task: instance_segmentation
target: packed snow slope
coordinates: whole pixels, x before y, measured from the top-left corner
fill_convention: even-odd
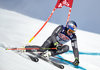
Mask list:
[[[21,47],[27,44],[30,39],[39,29],[44,23],[45,21],[40,20],[33,18],[28,17],[15,12],[2,9],[0,9],[0,70],[60,70],[60,69],[42,60],[41,60],[37,63],[31,61],[20,56],[12,51],[10,51],[4,50],[3,46],[8,47]],[[80,61],[79,68],[75,68],[69,64],[64,64],[65,68],[62,70],[99,70],[100,68],[100,43],[99,45],[100,39],[100,35],[98,34],[88,32],[80,30],[77,30],[76,35],[77,35],[79,52],[80,54]],[[52,32],[58,25],[53,23],[49,23],[48,21],[48,23],[43,29],[30,44],[31,45],[37,45],[41,46],[46,39],[50,36]],[[71,42],[66,43],[70,46],[70,49],[68,53],[65,53],[60,56],[62,57],[69,60],[74,61],[74,57],[72,53],[72,49],[70,43]]]

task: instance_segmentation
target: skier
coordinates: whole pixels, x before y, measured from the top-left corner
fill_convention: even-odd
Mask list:
[[[55,49],[48,49],[50,50],[45,49],[41,49],[38,51],[42,51],[42,53],[43,51],[42,56],[49,58],[50,56],[54,56],[60,54],[61,54],[68,51],[69,50],[69,46],[68,45],[64,45],[65,43],[71,40],[71,44],[72,46],[75,59],[76,60],[72,63],[77,66],[79,63],[79,53],[77,43],[77,38],[75,34],[76,28],[77,30],[77,25],[75,21],[68,21],[66,26],[64,27],[63,25],[59,25],[53,32],[49,38],[45,41],[41,47],[42,48],[58,48],[54,50]],[[28,47],[30,46],[26,46],[26,48]]]

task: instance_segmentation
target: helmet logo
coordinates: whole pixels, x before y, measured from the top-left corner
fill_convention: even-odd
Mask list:
[[[68,28],[74,31],[76,30],[76,26],[74,24],[70,24],[69,23]]]

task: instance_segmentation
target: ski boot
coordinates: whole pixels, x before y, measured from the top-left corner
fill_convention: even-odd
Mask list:
[[[47,50],[47,51],[44,52],[40,54],[42,56],[47,59],[49,59],[51,56],[51,52]]]

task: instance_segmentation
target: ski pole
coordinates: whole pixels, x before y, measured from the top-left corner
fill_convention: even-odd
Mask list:
[[[49,49],[47,50],[52,49],[58,49],[56,48],[6,48],[6,50],[34,50],[45,49]]]

